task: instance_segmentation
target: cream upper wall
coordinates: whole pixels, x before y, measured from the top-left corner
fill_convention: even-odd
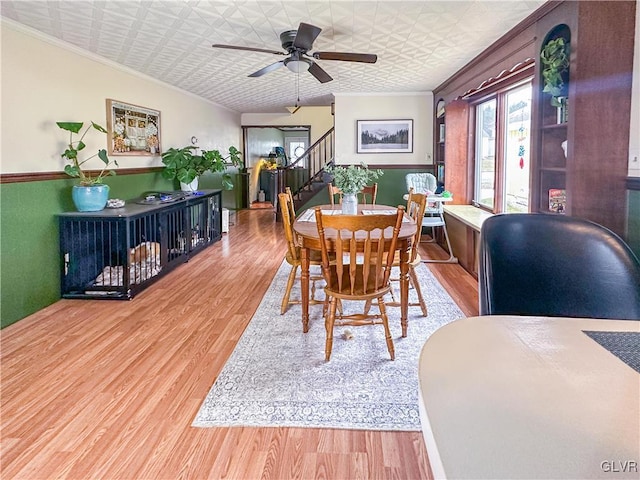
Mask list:
[[[312,145],[329,130],[333,127],[334,118],[331,114],[331,106],[307,106],[301,108],[294,114],[285,113],[281,114],[257,113],[245,113],[241,115],[241,125],[246,126],[310,126],[310,141]]]
[[[1,33],[2,102],[1,111],[1,173],[12,173],[61,171],[65,165],[60,155],[69,136],[55,125],[55,121],[93,121],[106,127],[106,99],[111,98],[124,102],[161,111],[161,148],[188,146],[193,135],[199,138],[199,147],[225,149],[232,145],[241,147],[240,115],[197,97],[99,58],[89,56],[78,49],[3,19]],[[162,166],[159,156],[118,156],[119,168]],[[88,153],[106,147],[106,135],[90,131],[85,140]],[[97,169],[104,164],[95,158],[86,166]]]
[[[336,164],[358,164],[363,162],[369,165],[382,164],[422,165],[433,163],[433,92],[416,93],[339,95],[335,96],[335,119]],[[394,153],[356,154],[357,120],[387,120],[390,119],[413,119],[413,153]]]

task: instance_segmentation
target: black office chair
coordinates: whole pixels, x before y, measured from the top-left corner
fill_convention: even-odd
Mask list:
[[[592,222],[568,216],[549,214],[501,214],[488,218],[481,227],[479,259],[479,299],[481,315],[499,315],[504,314],[622,319],[640,320],[640,262],[625,242],[609,229]]]

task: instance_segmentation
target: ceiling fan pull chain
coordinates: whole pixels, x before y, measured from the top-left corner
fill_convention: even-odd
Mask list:
[[[297,96],[296,105],[294,106],[298,107],[300,102],[300,93],[299,95],[300,88],[299,84],[300,80],[300,73],[298,70],[297,75],[297,92],[296,90]]]

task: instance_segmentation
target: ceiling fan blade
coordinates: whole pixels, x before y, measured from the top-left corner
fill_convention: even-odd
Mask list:
[[[305,23],[300,23],[297,32],[296,36],[292,45],[297,48],[302,50],[307,51],[311,49],[314,41],[320,33],[322,29],[318,27]]]
[[[286,53],[279,51],[264,49],[248,47],[230,45],[218,44],[213,44],[212,47],[215,48],[233,49],[234,50],[251,51],[265,53],[269,53],[279,55],[286,55]]]
[[[265,74],[275,70],[279,68],[284,65],[284,61],[278,61],[259,70],[247,76],[252,77],[259,77]]]
[[[333,60],[354,62],[371,63],[376,63],[377,59],[377,55],[373,54],[350,53],[348,52],[316,52],[312,54],[315,59],[326,60]]]
[[[325,83],[329,82],[333,80],[331,76],[316,63],[314,62],[310,66],[308,71],[321,83]]]

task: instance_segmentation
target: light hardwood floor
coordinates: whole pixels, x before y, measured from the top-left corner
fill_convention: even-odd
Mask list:
[[[421,433],[289,428],[191,428],[190,423],[257,307],[286,252],[282,226],[274,221],[270,210],[245,210],[236,215],[235,224],[222,240],[178,268],[131,301],[63,300],[1,331],[0,476],[4,479],[223,479],[355,478],[370,479],[423,479],[431,476]],[[477,315],[477,282],[457,265],[433,264],[429,265],[467,315]],[[429,247],[429,254],[445,256],[437,247]]]

